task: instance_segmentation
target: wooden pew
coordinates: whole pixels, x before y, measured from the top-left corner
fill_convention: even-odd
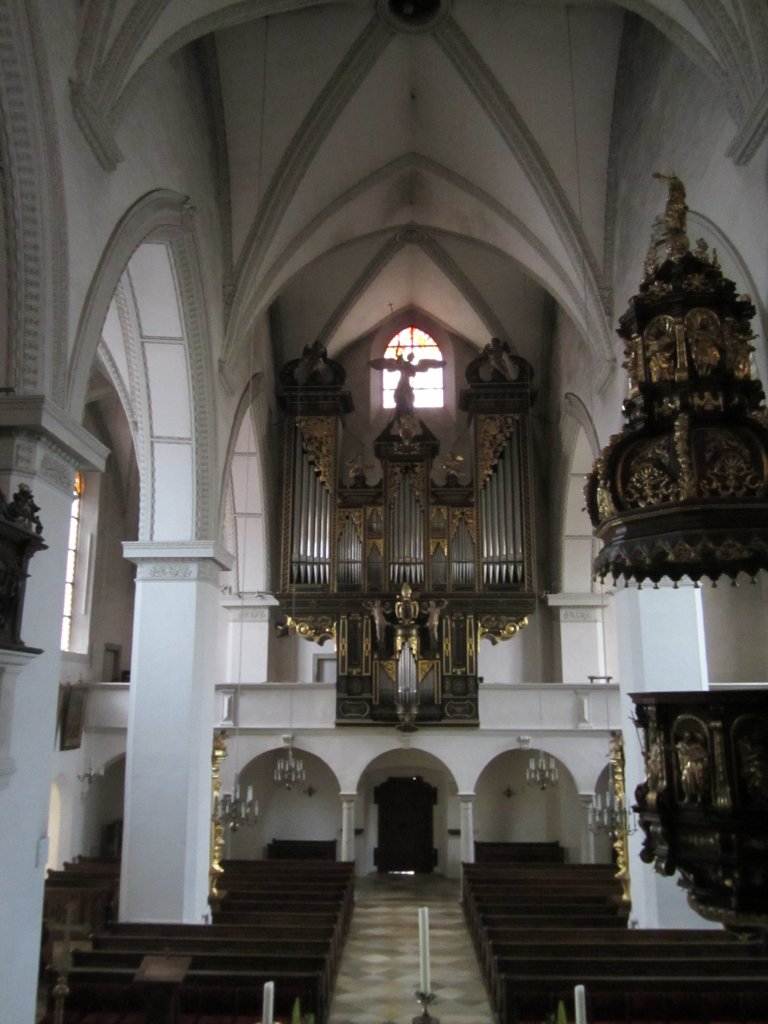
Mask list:
[[[325,953],[318,955],[310,955],[293,951],[257,953],[241,951],[182,951],[175,948],[161,951],[160,956],[177,957],[181,955],[190,960],[180,993],[183,999],[190,1000],[189,988],[196,985],[198,977],[202,975],[222,976],[234,974],[240,977],[255,974],[278,977],[290,974],[317,975],[319,979],[314,998],[323,1006],[329,1006],[333,979],[329,960]],[[105,949],[73,950],[73,967],[79,969],[132,969],[134,973],[138,971],[149,951],[145,950]]]
[[[122,1004],[127,1013],[140,1012],[135,992],[127,990],[144,957],[189,957],[189,967],[177,993],[184,1012],[192,1019],[196,1014],[227,1015],[248,1014],[247,1024],[251,1024],[260,1014],[261,991],[265,980],[273,980],[286,1003],[284,1016],[289,1017],[294,998],[300,997],[303,1012],[314,1012],[318,1024],[324,1024],[354,901],[354,867],[330,861],[277,860],[269,862],[229,862],[224,895],[212,902],[212,925],[192,925],[134,922],[113,924],[94,935],[90,950],[75,953],[72,977],[75,992],[68,1010],[114,1012]]]
[[[648,1021],[690,1021],[699,1024],[703,1021],[754,1022],[765,1021],[768,1016],[768,978],[764,975],[740,975],[735,973],[722,977],[714,977],[703,971],[683,977],[673,976],[642,977],[601,974],[596,964],[593,971],[580,977],[577,982],[585,985],[587,997],[587,1018],[591,1024]],[[553,972],[546,976],[502,975],[503,992],[498,1013],[499,1024],[538,1024],[555,1011],[560,999],[568,1006],[573,1002],[574,977]]]
[[[275,1014],[288,1021],[295,998],[300,999],[303,1012],[314,1012],[318,1024],[326,1024],[329,1006],[323,993],[322,972],[278,971],[189,970],[179,991],[182,1020],[184,1015],[221,1015],[238,1016],[255,1021],[260,1019],[263,984],[271,979],[275,984]],[[68,976],[69,993],[67,1007],[69,1014],[83,1013],[102,1014],[113,1012],[140,1014],[139,1020],[143,1020],[144,999],[141,990],[134,982],[136,971],[133,966],[111,967],[74,966]]]
[[[274,859],[325,860],[336,861],[336,849],[337,843],[336,839],[326,840],[305,840],[273,839],[267,844],[266,855],[268,860]]]
[[[540,978],[545,982],[553,976],[571,979],[571,988],[596,972],[603,978],[615,976],[632,979],[633,986],[642,987],[643,981],[661,978],[679,978],[684,980],[703,973],[710,979],[730,978],[735,974],[744,979],[768,979],[765,960],[707,957],[692,963],[682,948],[678,957],[665,955],[639,957],[609,956],[596,960],[589,957],[549,956],[541,957],[495,957],[492,961],[492,968],[487,980],[490,998],[495,1006],[503,1006],[505,987],[519,977],[525,978],[528,985],[533,985],[531,979]]]
[[[481,841],[476,840],[474,846],[476,863],[534,863],[549,862],[559,864],[564,862],[565,851],[559,842],[503,842]]]

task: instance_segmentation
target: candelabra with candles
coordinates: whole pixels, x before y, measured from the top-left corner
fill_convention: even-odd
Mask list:
[[[259,808],[258,801],[254,799],[253,787],[249,785],[246,790],[246,796],[242,798],[239,778],[239,774],[235,774],[232,793],[224,792],[217,800],[217,807],[215,811],[222,825],[231,831],[236,832],[242,825],[249,826],[255,825],[258,819]]]
[[[622,801],[617,800],[611,779],[604,799],[599,792],[595,793],[593,805],[589,809],[588,827],[593,833],[614,836],[621,831],[623,826],[628,834],[633,834],[637,829],[634,812],[628,815]]]
[[[607,835],[615,838],[620,835],[631,835],[637,830],[636,815],[627,811],[623,786],[618,783],[616,765],[618,757],[623,758],[623,746],[613,733],[610,755],[608,785],[604,796],[599,792],[595,793],[592,807],[589,808],[588,827],[593,833]]]
[[[285,752],[276,762],[273,777],[276,784],[281,785],[289,790],[306,781],[306,775],[302,759],[295,756],[292,747],[292,735],[283,735],[283,741]]]
[[[525,777],[527,784],[543,790],[558,784],[559,774],[554,757],[545,755],[543,750],[539,750],[538,756],[531,756]]]

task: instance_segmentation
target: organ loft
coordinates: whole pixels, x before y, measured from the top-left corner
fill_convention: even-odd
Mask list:
[[[516,636],[536,604],[530,454],[531,368],[505,341],[495,338],[466,367],[466,385],[458,399],[460,432],[468,441],[466,458],[430,429],[428,411],[419,419],[412,382],[417,375],[444,365],[441,360],[415,360],[412,353],[370,361],[370,371],[395,372],[394,415],[372,443],[374,463],[351,451],[356,441],[344,427],[344,418],[354,407],[344,368],[317,343],[306,347],[301,358],[287,362],[280,375],[279,401],[285,413],[281,579],[280,603],[285,613],[278,630],[320,643],[332,638],[337,650],[336,725],[394,724],[406,732],[423,725],[479,725],[477,647],[484,639],[494,644]]]

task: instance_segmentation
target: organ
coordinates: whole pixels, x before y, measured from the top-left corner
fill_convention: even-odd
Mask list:
[[[285,413],[280,603],[285,613],[278,630],[320,643],[332,638],[337,648],[337,725],[393,723],[405,731],[423,725],[479,725],[477,652],[482,638],[494,643],[515,637],[536,605],[530,457],[531,368],[496,338],[466,369],[467,387],[460,392],[459,408],[467,416],[471,442],[466,460],[451,451],[440,460],[441,441],[415,413],[409,384],[402,383],[394,416],[372,444],[376,464],[368,467],[361,455],[343,464],[341,434],[345,415],[354,408],[343,368],[316,343],[282,368],[278,396]]]

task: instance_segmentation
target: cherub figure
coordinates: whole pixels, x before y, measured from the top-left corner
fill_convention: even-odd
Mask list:
[[[458,475],[461,469],[461,465],[464,460],[463,456],[451,450],[441,464],[441,468],[445,471],[446,477],[446,484],[455,486],[459,484],[459,480]]]
[[[348,470],[348,475],[352,486],[362,487],[367,485],[365,470],[365,462],[363,454],[359,453],[345,463]]]

